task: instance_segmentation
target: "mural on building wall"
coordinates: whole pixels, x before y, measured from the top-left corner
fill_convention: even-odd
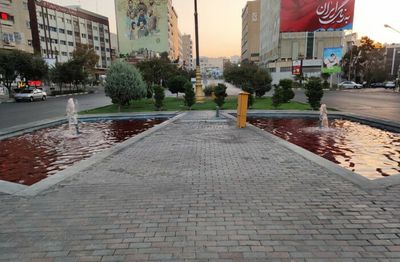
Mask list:
[[[130,53],[133,51],[139,51],[144,49],[156,52],[161,52],[168,51],[168,0],[116,0],[116,11],[119,42],[121,53]]]
[[[324,50],[324,54],[323,67],[322,72],[331,74],[336,73],[340,73],[342,70],[341,65],[342,61],[343,53],[342,47],[337,47],[333,48],[325,48]]]
[[[355,0],[281,0],[281,17],[280,32],[307,32],[321,30],[347,30],[352,29],[353,23]]]

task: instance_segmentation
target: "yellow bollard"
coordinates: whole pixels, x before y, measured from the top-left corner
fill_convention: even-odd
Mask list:
[[[247,118],[248,102],[249,96],[250,94],[246,92],[241,92],[238,97],[237,119],[237,127],[240,128],[245,128],[246,126]]]

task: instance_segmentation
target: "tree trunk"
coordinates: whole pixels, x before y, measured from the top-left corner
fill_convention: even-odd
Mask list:
[[[121,110],[121,104],[118,104],[118,111],[120,114]]]

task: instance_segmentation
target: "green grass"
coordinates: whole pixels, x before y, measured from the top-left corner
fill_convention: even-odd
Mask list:
[[[284,104],[277,108],[273,108],[271,98],[266,97],[264,98],[256,98],[252,109],[257,110],[276,110],[274,109],[283,110],[311,110],[310,106],[307,104],[296,102],[292,102]],[[121,112],[147,112],[156,111],[153,100],[149,99],[145,99],[137,101],[132,101],[129,106],[124,106],[121,108]],[[167,97],[164,101],[164,106],[163,111],[183,111],[188,109],[184,106],[184,102],[183,98]],[[80,112],[80,114],[99,114],[118,113],[118,105],[110,105],[108,106],[102,107],[90,110]],[[216,108],[216,104],[208,97],[205,102],[196,104],[192,108],[192,110],[213,110]],[[237,97],[227,97],[226,101],[222,109],[227,110],[237,110]]]

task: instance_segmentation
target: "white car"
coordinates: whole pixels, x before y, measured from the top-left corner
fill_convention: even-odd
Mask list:
[[[345,81],[341,82],[338,86],[341,88],[350,89],[355,89],[362,88],[362,85],[354,82],[352,81]]]
[[[32,102],[35,100],[46,100],[47,96],[46,92],[42,91],[44,90],[36,89],[24,89],[19,93],[15,94],[14,99],[15,97],[16,102],[23,101],[28,101]]]

